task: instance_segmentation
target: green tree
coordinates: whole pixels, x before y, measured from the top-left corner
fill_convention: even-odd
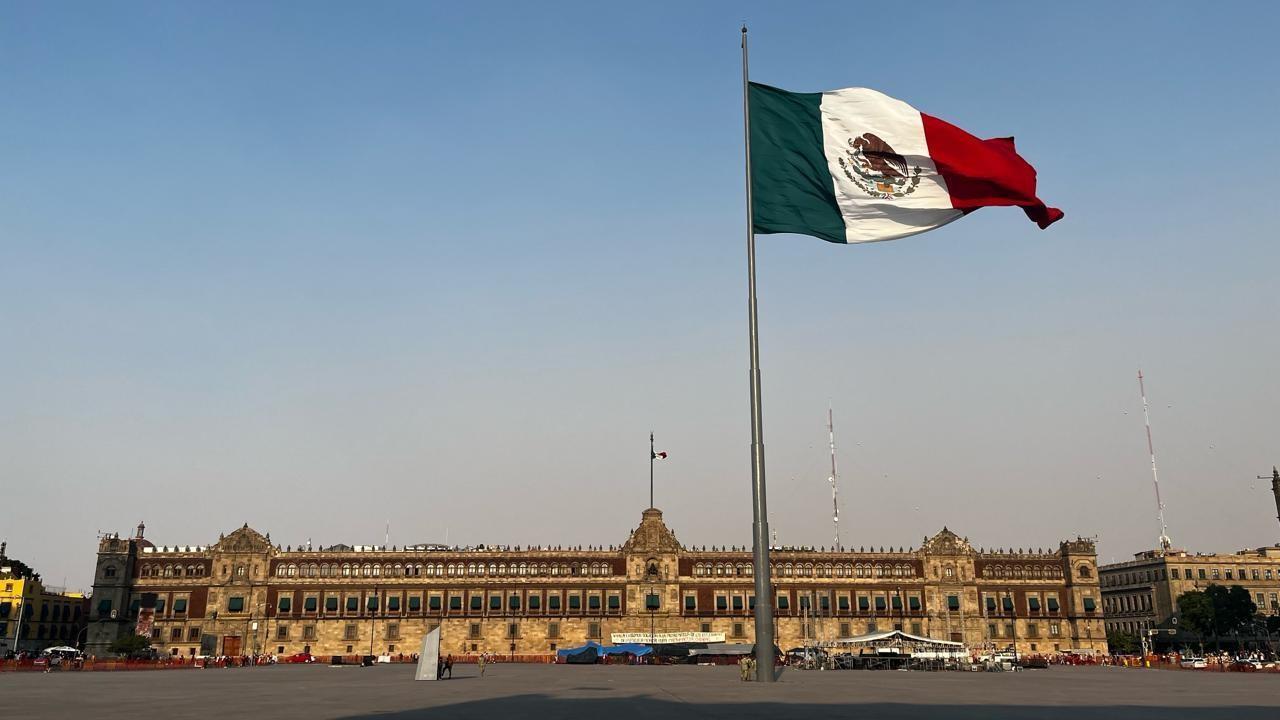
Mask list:
[[[1178,597],[1177,603],[1180,619],[1183,626],[1202,637],[1215,632],[1215,614],[1213,601],[1204,591],[1193,590],[1184,593]]]
[[[109,651],[123,656],[134,658],[149,654],[151,647],[151,638],[130,633],[117,638],[109,647]]]
[[[1130,655],[1138,653],[1140,649],[1140,642],[1137,636],[1127,633],[1114,631],[1107,634],[1107,639],[1109,650],[1112,654],[1117,654]]]
[[[1213,599],[1217,629],[1220,635],[1248,629],[1256,612],[1257,608],[1248,591],[1240,585],[1233,585],[1228,588],[1211,584],[1205,591]]]

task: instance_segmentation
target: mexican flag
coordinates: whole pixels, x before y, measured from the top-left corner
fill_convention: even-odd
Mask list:
[[[749,104],[752,208],[755,233],[805,233],[837,244],[891,240],[931,230],[984,206],[1018,206],[1042,229],[1064,216],[1061,210],[1047,207],[1036,195],[1036,170],[1016,152],[1013,138],[980,139],[950,124],[921,112],[903,102],[867,88],[852,88],[820,93],[795,93],[756,83],[749,84]]]

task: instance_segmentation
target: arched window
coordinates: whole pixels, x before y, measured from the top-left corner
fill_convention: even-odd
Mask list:
[[[539,570],[539,574],[545,577],[548,573],[548,567],[547,563],[541,563]]]
[[[297,566],[292,564],[291,563],[288,567],[287,573],[288,577],[297,577]]]
[[[1088,565],[1081,564],[1083,565],[1078,566],[1077,573],[1080,578],[1090,578],[1092,574],[1091,570]]]
[[[527,562],[521,562],[519,566],[519,575],[527,575]]]
[[[952,565],[947,565],[944,570],[944,578],[953,578],[955,575],[955,569]]]
[[[792,564],[788,563],[783,566],[783,576],[792,576],[793,568]]]
[[[173,577],[173,569],[172,565],[166,565],[164,569],[164,577]]]

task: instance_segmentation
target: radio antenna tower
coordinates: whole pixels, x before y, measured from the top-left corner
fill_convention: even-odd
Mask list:
[[[1159,541],[1161,549],[1166,552],[1170,550],[1172,546],[1168,533],[1164,515],[1164,505],[1161,499],[1158,478],[1156,459],[1153,446],[1147,399],[1145,393],[1144,379],[1141,369],[1138,370],[1138,376],[1143,406],[1147,440],[1151,463],[1153,482],[1157,503],[1158,517],[1160,525],[1160,531]]]
[[[839,550],[841,546],[839,531],[839,518],[836,451],[834,437],[833,410],[829,404],[828,419],[829,441],[831,465],[831,473],[829,477],[831,488],[833,507],[833,527],[835,548]]]

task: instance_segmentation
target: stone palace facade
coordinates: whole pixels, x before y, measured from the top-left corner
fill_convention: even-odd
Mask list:
[[[89,620],[89,652],[101,655],[120,633],[147,633],[160,653],[173,655],[311,652],[319,656],[416,652],[426,632],[441,627],[441,653],[546,655],[593,640],[608,644],[620,634],[708,633],[707,638],[753,643],[754,592],[750,549],[686,548],[664,523],[661,511],[650,507],[622,546],[609,548],[485,547],[460,549],[439,546],[282,548],[246,525],[208,546],[155,546],[139,531],[136,537],[107,536],[100,541]],[[1090,540],[1065,541],[1052,551],[980,551],[946,528],[915,549],[820,550],[813,548],[775,548],[771,555],[778,646],[784,649],[896,627],[912,634],[961,641],[973,647],[1006,647],[1015,642],[1020,652],[1106,651],[1095,547]]]

